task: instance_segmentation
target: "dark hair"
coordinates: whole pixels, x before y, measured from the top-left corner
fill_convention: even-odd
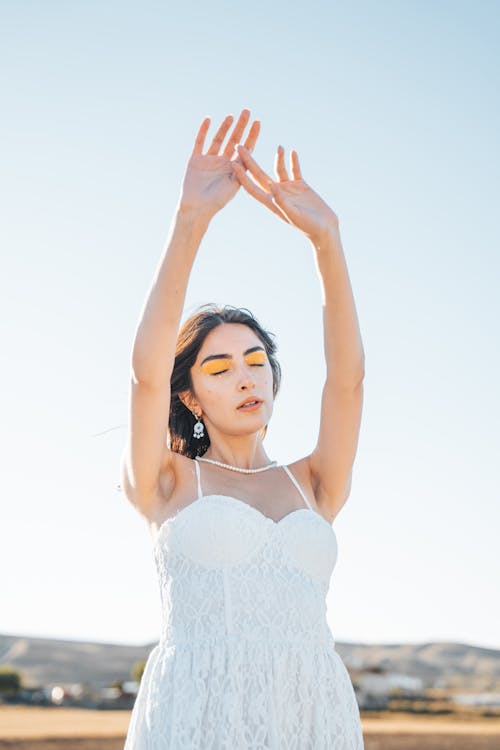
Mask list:
[[[254,331],[263,344],[272,369],[273,379],[273,394],[276,398],[281,382],[281,368],[275,356],[277,346],[274,341],[274,334],[263,329],[257,320],[247,308],[239,308],[229,305],[219,306],[214,303],[207,303],[198,308],[196,312],[184,322],[178,334],[174,364],[171,380],[171,398],[169,418],[169,446],[171,450],[191,458],[204,454],[211,443],[206,430],[202,438],[193,437],[193,427],[197,421],[188,407],[183,403],[178,394],[189,389],[193,394],[193,387],[190,369],[194,364],[203,343],[208,333],[223,323],[237,323],[246,325]],[[267,424],[262,428],[262,439],[267,433]]]

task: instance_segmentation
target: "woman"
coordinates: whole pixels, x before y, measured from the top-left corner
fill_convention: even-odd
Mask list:
[[[362,750],[363,742],[359,712],[353,687],[326,620],[326,595],[338,552],[332,522],[348,498],[362,410],[364,355],[336,215],[302,178],[297,153],[291,152],[291,178],[286,169],[283,149],[279,146],[275,164],[277,180],[270,178],[251,156],[261,125],[256,119],[251,125],[243,147],[239,144],[251,113],[243,109],[221,154],[222,143],[234,118],[226,116],[204,155],[203,150],[210,119],[202,121],[187,167],[166,250],[156,274],[136,332],[132,357],[129,440],[122,458],[122,479],[126,495],[147,521],[154,536],[153,550],[159,577],[163,610],[160,642],[148,656],[129,726],[125,750],[285,750]],[[246,309],[204,305],[179,328],[188,279],[199,245],[211,219],[242,187],[274,213],[304,233],[312,245],[322,286],[327,377],[323,392],[319,436],[313,452],[285,467],[268,458],[263,442],[281,380],[273,338]]]

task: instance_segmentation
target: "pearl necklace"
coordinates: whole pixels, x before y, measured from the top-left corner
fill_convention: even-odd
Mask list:
[[[244,473],[256,473],[264,471],[269,469],[276,465],[278,461],[274,461],[270,464],[266,466],[254,469],[248,469],[237,467],[215,460],[198,456],[194,459],[200,461],[205,461],[225,468]]]

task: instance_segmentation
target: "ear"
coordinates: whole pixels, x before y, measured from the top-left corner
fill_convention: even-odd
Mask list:
[[[189,390],[178,393],[179,398],[186,407],[193,413],[197,415],[201,416],[201,410],[198,403]]]

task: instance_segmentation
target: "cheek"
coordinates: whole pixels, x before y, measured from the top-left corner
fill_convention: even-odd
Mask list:
[[[214,378],[214,380],[203,387],[203,397],[206,402],[212,405],[223,404],[225,399],[227,398],[226,394],[228,390],[228,386],[222,380],[222,378]]]
[[[221,396],[218,393],[217,388],[213,386],[209,386],[204,389],[204,399],[208,401],[213,401],[215,397],[216,398]]]

